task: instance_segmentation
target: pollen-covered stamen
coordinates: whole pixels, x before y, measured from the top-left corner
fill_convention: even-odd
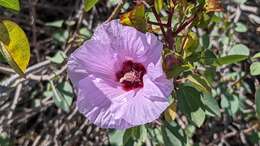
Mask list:
[[[128,91],[136,88],[140,88],[143,87],[143,77],[146,72],[145,68],[144,67],[141,63],[134,63],[134,62],[130,60],[123,62],[122,69],[118,72],[116,74],[117,80],[122,84],[123,88],[124,89]]]

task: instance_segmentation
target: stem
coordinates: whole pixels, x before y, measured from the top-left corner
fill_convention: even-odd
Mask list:
[[[172,25],[172,19],[174,12],[174,8],[171,8],[169,13],[167,25],[167,35],[168,45],[170,50],[174,50],[174,38],[172,34],[173,34],[173,31],[171,27]]]
[[[161,21],[160,17],[157,13],[155,7],[152,7],[152,11],[155,16],[159,26],[160,26],[160,28],[164,37],[166,42],[168,42],[166,33],[164,29],[164,27]]]
[[[174,36],[175,36],[182,31],[189,25],[191,24],[196,17],[198,15],[194,15],[194,16],[189,17],[187,21],[186,21],[178,27],[176,31],[174,32]]]

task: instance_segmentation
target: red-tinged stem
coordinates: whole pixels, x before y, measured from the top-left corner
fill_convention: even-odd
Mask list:
[[[157,21],[159,25],[163,35],[166,41],[167,42],[168,42],[166,33],[164,29],[164,27],[161,21],[160,17],[157,13],[155,7],[152,7],[152,11],[155,16]]]
[[[186,20],[188,21],[186,21],[178,27],[176,31],[174,32],[173,36],[175,36],[185,29],[187,26],[191,24],[196,17],[196,14],[195,16],[191,16],[191,17]]]
[[[171,27],[172,25],[172,19],[174,12],[174,8],[171,8],[169,13],[167,25],[167,38],[169,45],[169,49],[172,50],[174,49],[174,38],[172,34],[173,34],[173,31]]]

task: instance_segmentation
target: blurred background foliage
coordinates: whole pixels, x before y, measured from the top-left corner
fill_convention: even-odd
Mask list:
[[[116,0],[79,0],[75,1],[69,0],[25,0],[21,1],[15,0],[0,0],[0,42],[1,46],[0,61],[0,145],[6,146],[11,145],[58,145],[141,145],[164,145],[168,146],[197,145],[205,146],[222,145],[260,145],[259,121],[260,111],[260,90],[259,86],[260,64],[259,60],[260,40],[260,0],[228,0],[224,1],[212,0],[176,0],[176,4],[166,0],[147,0],[145,4],[136,6],[131,0],[127,1],[123,4]],[[66,67],[67,57],[86,40],[90,39],[96,26],[112,18],[110,14],[119,13],[120,23],[134,27],[142,31],[156,33],[165,43],[163,55],[165,61],[163,66],[169,78],[174,78],[175,89],[170,99],[172,103],[159,119],[150,124],[132,128],[124,131],[101,129],[89,123],[76,109],[74,92],[66,73]],[[168,24],[169,17],[171,17],[170,32],[172,37],[167,36],[162,30],[160,24]],[[170,16],[170,12],[174,9],[174,15]],[[169,30],[168,25],[165,31]]]

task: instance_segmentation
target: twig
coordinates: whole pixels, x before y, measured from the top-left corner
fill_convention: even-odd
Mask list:
[[[30,74],[25,78],[28,79],[39,81],[46,81],[50,80],[59,75],[63,73],[65,73],[63,72],[67,69],[67,65],[64,65],[62,68],[54,73],[47,75],[38,75]]]
[[[111,15],[109,17],[105,22],[108,22],[112,20],[119,14],[121,9],[123,6],[125,2],[125,0],[119,0],[119,1],[116,7],[113,11]]]
[[[16,89],[14,97],[13,102],[10,108],[10,112],[7,117],[7,119],[11,119],[12,116],[18,102],[18,98],[20,97],[22,86],[22,84],[19,84],[16,88]],[[9,122],[8,123],[9,125]]]

